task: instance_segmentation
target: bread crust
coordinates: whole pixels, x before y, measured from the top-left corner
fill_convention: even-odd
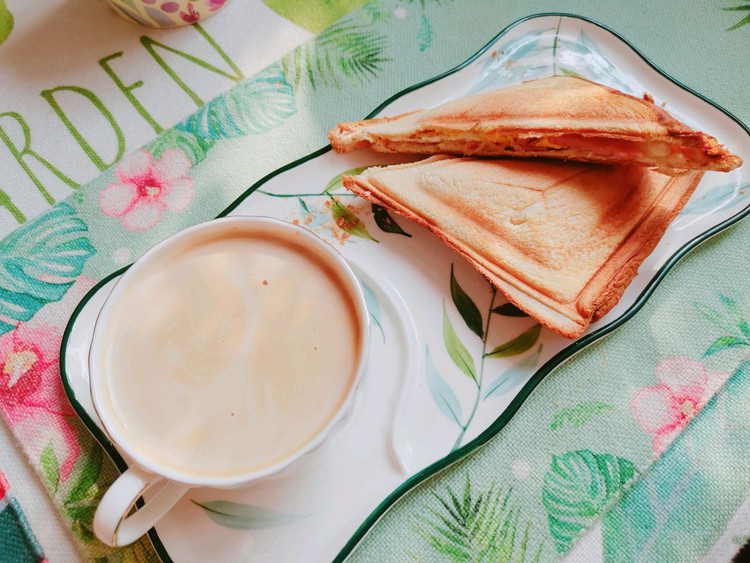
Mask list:
[[[413,209],[399,200],[399,191],[418,189],[415,182],[430,182],[430,174],[439,166],[451,166],[456,169],[444,173],[467,174],[467,165],[478,168],[469,172],[488,171],[487,175],[502,174],[510,161],[480,161],[475,159],[435,156],[419,162],[371,169],[358,176],[343,175],[342,180],[346,188],[371,202],[385,206],[429,229],[449,247],[467,260],[513,303],[545,326],[567,338],[578,338],[591,322],[602,317],[616,304],[636,274],[639,266],[655,247],[671,222],[685,204],[700,180],[702,173],[696,172],[680,177],[670,177],[637,167],[606,167],[557,164],[553,167],[541,161],[532,163],[539,167],[540,177],[552,187],[547,190],[567,190],[566,183],[573,183],[577,174],[588,174],[595,183],[603,179],[621,180],[628,185],[633,184],[634,197],[652,197],[653,201],[632,205],[642,213],[633,225],[628,224],[618,236],[620,241],[596,267],[592,277],[572,285],[570,293],[557,295],[539,285],[533,278],[538,274],[532,251],[525,260],[529,267],[525,271],[514,266],[507,254],[491,256],[483,255],[486,251],[467,242],[467,237],[441,225],[440,208],[436,205],[429,209]],[[394,175],[390,180],[395,185],[385,186],[389,180],[382,172],[403,171],[400,183]],[[513,242],[523,247],[539,243],[534,238]],[[560,240],[549,242],[550,246],[564,245],[566,233],[560,232]],[[591,185],[590,190],[614,190],[613,186]],[[486,238],[496,236],[491,225],[487,225]],[[612,228],[616,230],[619,219],[615,216]],[[509,198],[509,207],[518,204]],[[583,233],[596,237],[599,232]],[[578,194],[581,186],[571,188]],[[417,180],[409,180],[411,172]],[[549,183],[549,179],[561,181]]]
[[[341,153],[364,148],[390,153],[445,154],[472,156],[501,156],[538,157],[651,166],[663,170],[705,170],[728,171],[742,165],[742,159],[726,150],[714,137],[692,129],[647,99],[640,99],[579,77],[554,76],[453,101],[431,109],[415,111],[395,116],[339,124],[327,134],[334,150]]]

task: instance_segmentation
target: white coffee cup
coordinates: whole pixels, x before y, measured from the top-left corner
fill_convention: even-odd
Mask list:
[[[148,531],[192,487],[237,488],[277,473],[322,443],[353,403],[354,393],[365,369],[370,321],[361,286],[342,256],[332,246],[304,227],[267,217],[232,216],[193,226],[165,240],[144,254],[118,281],[96,320],[89,359],[92,402],[109,438],[130,462],[130,468],[111,485],[99,504],[93,521],[96,537],[110,545],[127,545]],[[160,488],[140,509],[127,516],[137,499],[149,488]]]

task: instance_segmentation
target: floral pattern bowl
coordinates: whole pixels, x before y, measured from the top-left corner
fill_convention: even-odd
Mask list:
[[[230,0],[107,0],[120,16],[127,20],[144,26],[160,28],[170,28],[184,26],[202,21],[216,13],[228,4]]]

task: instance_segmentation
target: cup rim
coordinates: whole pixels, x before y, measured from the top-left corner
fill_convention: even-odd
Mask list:
[[[362,285],[341,253],[318,235],[306,227],[272,217],[256,215],[236,215],[211,220],[195,224],[168,237],[149,249],[127,269],[116,283],[96,317],[88,356],[89,388],[94,409],[108,438],[137,465],[146,470],[174,482],[192,486],[206,486],[220,488],[231,488],[241,486],[278,473],[308,453],[322,445],[351,408],[368,361],[370,320]],[[129,283],[164,247],[170,246],[198,231],[222,228],[231,223],[246,224],[266,224],[286,232],[300,234],[303,238],[300,244],[313,247],[329,258],[343,281],[347,292],[352,299],[359,328],[359,355],[356,372],[344,399],[326,425],[309,440],[293,453],[272,465],[260,469],[237,474],[212,476],[194,475],[163,466],[145,455],[124,437],[114,422],[116,418],[105,406],[98,360],[104,328],[113,308]]]

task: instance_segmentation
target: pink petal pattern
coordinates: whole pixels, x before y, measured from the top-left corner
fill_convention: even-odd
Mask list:
[[[655,375],[657,380],[668,387],[677,399],[689,399],[697,403],[705,391],[707,379],[707,370],[703,364],[687,357],[672,357],[661,361],[655,368]]]
[[[182,151],[175,149],[166,149],[155,163],[151,153],[144,149],[133,153],[124,159],[115,169],[115,175],[119,181],[107,185],[99,192],[99,207],[104,215],[119,219],[123,227],[132,231],[143,231],[151,228],[158,224],[165,210],[176,212],[186,209],[193,200],[194,194],[193,180],[187,175],[192,163]]]

